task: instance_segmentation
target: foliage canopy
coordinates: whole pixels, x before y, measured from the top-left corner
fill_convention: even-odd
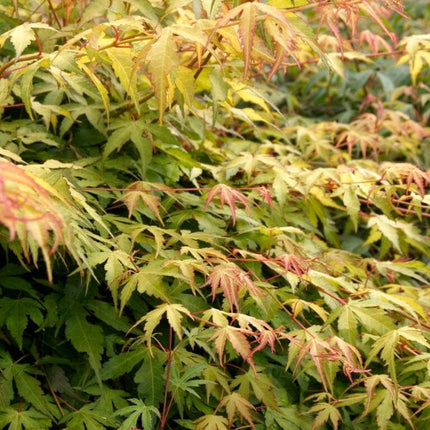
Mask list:
[[[137,428],[216,430],[239,428],[266,429],[426,429],[430,424],[430,238],[430,130],[427,125],[430,115],[430,36],[425,33],[430,11],[427,1],[407,2],[407,12],[399,0],[356,0],[345,1],[277,0],[246,2],[211,0],[12,1],[0,0],[0,238],[2,262],[0,273],[0,428],[128,429]]]

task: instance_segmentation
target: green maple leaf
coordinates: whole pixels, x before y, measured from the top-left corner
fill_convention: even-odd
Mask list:
[[[135,373],[134,380],[138,385],[138,390],[139,396],[144,400],[147,405],[151,405],[158,406],[163,400],[165,381],[164,376],[165,372],[164,365],[167,356],[157,349],[152,349],[152,355],[146,347],[142,365]]]
[[[70,340],[73,346],[77,351],[85,353],[88,355],[90,365],[94,371],[99,382],[101,384],[100,372],[101,364],[101,357],[104,347],[103,329],[98,325],[90,324],[86,319],[86,312],[82,309],[77,309],[66,321],[66,338]]]
[[[0,300],[0,326],[5,321],[8,329],[13,338],[17,343],[20,349],[22,349],[23,343],[23,334],[28,322],[27,316],[35,323],[40,326],[43,320],[43,316],[40,310],[43,307],[35,300],[28,298],[13,299],[6,297]]]
[[[108,412],[97,410],[95,404],[87,404],[80,409],[65,415],[59,423],[67,423],[67,430],[80,430],[84,429],[89,430],[104,430],[110,427],[117,427],[118,423],[112,418],[107,418]]]
[[[32,368],[27,364],[22,364],[10,363],[10,374],[13,379],[19,395],[41,412],[50,417],[51,413],[48,401],[41,387],[40,381],[31,375]]]
[[[116,379],[127,373],[131,372],[133,368],[143,361],[143,360],[147,355],[147,348],[139,346],[131,350],[118,354],[110,358],[104,365],[101,371],[100,375],[103,380]]]
[[[315,419],[313,423],[312,430],[315,430],[323,426],[326,422],[330,420],[334,430],[337,430],[339,426],[339,421],[341,421],[341,415],[338,409],[329,403],[321,402],[309,409],[309,413],[317,412],[317,414]]]
[[[5,408],[0,411],[0,428],[5,428],[7,425],[9,430],[35,429],[44,430],[51,428],[52,422],[47,416],[30,407],[29,409],[27,405],[17,404],[9,407]]]
[[[122,408],[115,413],[114,416],[118,416],[118,415],[127,417],[118,430],[128,430],[137,427],[139,421],[140,421],[143,429],[148,430],[153,430],[155,422],[154,420],[154,416],[160,418],[160,413],[156,407],[152,406],[147,406],[142,400],[138,399],[130,399],[130,402],[134,405]]]

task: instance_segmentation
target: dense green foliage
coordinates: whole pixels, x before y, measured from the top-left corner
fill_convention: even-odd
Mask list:
[[[426,0],[406,2],[406,17],[399,0],[324,1],[272,0],[265,2],[158,0],[54,1],[0,0],[0,371],[0,429],[174,429],[219,430],[239,428],[268,429],[428,429],[430,425],[430,191],[430,73],[430,35],[425,33],[430,17],[430,6]]]

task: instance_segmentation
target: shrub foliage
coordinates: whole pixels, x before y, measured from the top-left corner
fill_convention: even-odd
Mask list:
[[[0,236],[2,263],[0,278],[0,429],[172,429],[221,430],[239,428],[266,429],[427,429],[430,425],[430,268],[430,203],[429,94],[430,36],[425,34],[430,8],[426,1],[403,4],[397,0],[276,0],[248,2],[216,0],[4,1],[0,1]]]

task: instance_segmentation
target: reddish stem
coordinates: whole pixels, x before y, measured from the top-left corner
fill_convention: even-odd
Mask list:
[[[163,430],[165,427],[167,420],[168,414],[172,405],[173,399],[173,394],[169,404],[167,404],[168,398],[168,389],[170,376],[172,359],[173,355],[172,353],[173,343],[173,331],[170,325],[169,332],[169,341],[168,358],[166,370],[166,380],[164,392],[164,397],[162,415],[160,421],[160,429]]]

